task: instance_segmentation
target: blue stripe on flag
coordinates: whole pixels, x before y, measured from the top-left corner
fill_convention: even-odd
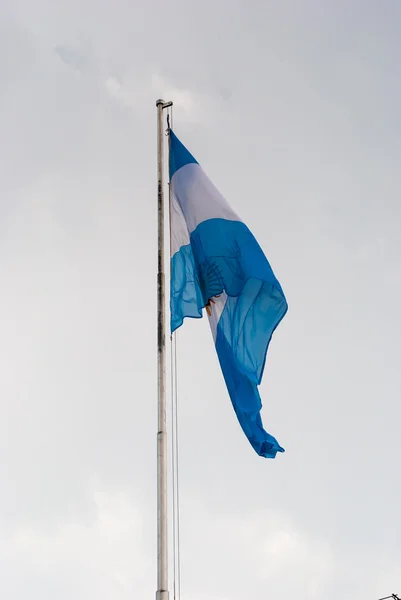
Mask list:
[[[172,332],[181,325],[185,317],[202,317],[202,310],[211,298],[225,291],[228,297],[222,314],[217,325],[216,348],[231,400],[239,421],[252,446],[260,456],[274,457],[277,451],[283,452],[277,441],[264,430],[260,416],[261,402],[257,386],[261,382],[268,346],[273,332],[287,311],[287,305],[282,289],[257,241],[243,222],[220,219],[210,219],[200,223],[190,237],[190,245],[184,246],[171,258],[171,326]]]
[[[198,162],[186,148],[177,137],[171,129],[170,132],[170,154],[169,169],[170,181],[174,174],[174,173],[187,164],[193,163],[198,165]]]
[[[202,318],[202,310],[205,306],[200,289],[197,274],[197,269],[195,265],[193,253],[191,245],[181,246],[179,251],[175,253],[171,260],[170,291],[171,332],[174,332],[177,328],[181,326],[185,317]]]
[[[244,375],[239,367],[234,355],[233,348],[230,344],[225,335],[224,328],[220,326],[220,321],[217,327],[216,349],[223,374],[236,416],[244,432],[255,451],[261,456],[268,458],[275,458],[277,452],[284,452],[284,449],[278,444],[277,440],[264,430],[260,414],[262,405],[257,385]]]

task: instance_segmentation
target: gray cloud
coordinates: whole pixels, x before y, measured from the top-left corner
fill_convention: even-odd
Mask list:
[[[0,452],[0,543],[1,596],[11,600],[97,597],[122,599],[147,596],[155,591],[155,275],[156,251],[155,176],[155,98],[173,99],[175,129],[261,242],[288,297],[290,311],[274,335],[261,388],[266,426],[287,450],[273,462],[258,460],[240,431],[225,390],[206,323],[189,321],[178,335],[182,512],[183,597],[193,600],[274,596],[279,600],[296,593],[303,598],[377,598],[401,590],[399,435],[401,301],[400,256],[400,5],[396,1],[307,2],[221,2],[95,2],[91,0],[62,2],[16,0],[11,8],[1,7],[1,94],[0,309]]]

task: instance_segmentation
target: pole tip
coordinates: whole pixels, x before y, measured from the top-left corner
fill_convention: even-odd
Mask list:
[[[158,107],[160,105],[164,105],[164,100],[162,99],[158,99],[156,102],[156,107]]]

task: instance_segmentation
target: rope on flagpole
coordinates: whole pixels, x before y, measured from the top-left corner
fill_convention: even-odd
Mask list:
[[[171,389],[171,405],[172,443],[172,488],[173,536],[173,600],[180,600],[181,594],[181,568],[180,545],[180,511],[179,488],[179,451],[178,418],[178,377],[177,354],[177,340],[176,333],[171,335],[170,355],[171,361],[170,367]],[[166,135],[169,135],[172,126],[173,114],[173,110],[171,106],[167,117],[167,131]],[[169,213],[170,243],[170,255],[171,253],[171,187],[169,181]]]
[[[174,600],[180,600],[181,590],[181,568],[180,545],[180,505],[179,494],[180,490],[179,479],[179,448],[178,405],[178,383],[177,338],[175,332],[171,337],[171,382],[172,386],[171,399],[172,445],[172,460],[173,516],[173,559],[174,563],[173,574],[173,596]]]

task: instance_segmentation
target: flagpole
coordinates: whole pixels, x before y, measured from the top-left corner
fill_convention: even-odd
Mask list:
[[[157,585],[156,600],[169,600],[168,583],[168,549],[167,496],[167,443],[166,420],[166,341],[165,296],[164,249],[164,143],[163,110],[172,105],[172,102],[165,102],[160,99],[156,101],[157,113],[157,166],[158,188],[157,196],[158,216],[158,262],[157,285],[157,345],[158,367],[158,421],[157,444]]]

